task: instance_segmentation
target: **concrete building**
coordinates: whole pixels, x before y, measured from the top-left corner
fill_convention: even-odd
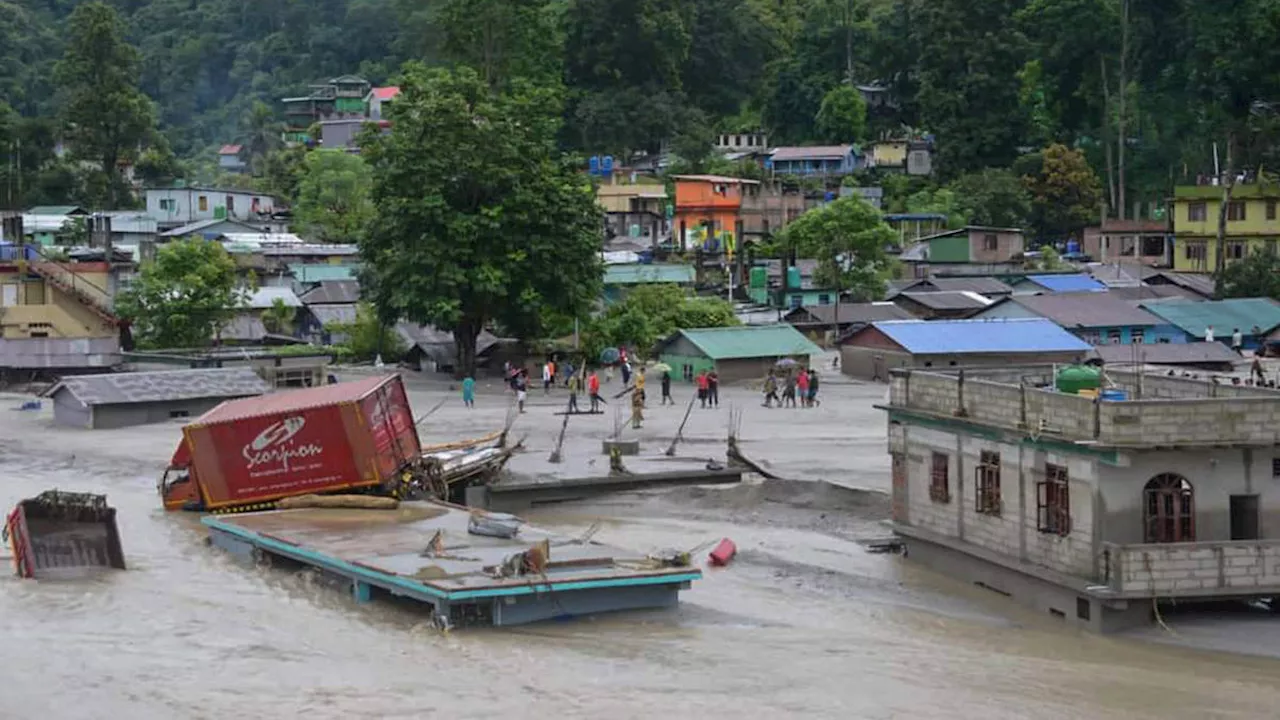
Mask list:
[[[238,173],[246,171],[248,167],[241,156],[243,148],[240,144],[228,144],[222,146],[218,152],[218,166],[220,170],[232,173]]]
[[[759,191],[759,181],[724,176],[708,175],[677,175],[673,177],[675,186],[674,220],[677,233],[674,242],[677,249],[684,251],[700,247],[707,252],[718,252],[723,248],[736,251],[744,194]]]
[[[911,278],[923,278],[938,274],[997,274],[1021,269],[1025,240],[1021,229],[981,226],[969,226],[924,237],[903,251],[899,257]]]
[[[1217,232],[1223,189],[1215,185],[1176,186],[1174,190],[1172,263],[1175,270],[1193,272],[1213,272],[1217,266]],[[1277,208],[1280,203],[1280,187],[1272,183],[1245,182],[1234,185],[1227,208],[1224,244],[1226,265],[1251,255],[1266,251],[1276,252],[1280,241],[1280,215]]]
[[[368,118],[375,121],[383,120],[388,105],[402,92],[398,86],[373,87],[364,98]]]
[[[892,468],[892,519],[894,531],[904,539],[909,558],[1079,627],[1106,632],[1149,623],[1159,603],[1257,599],[1280,596],[1280,412],[1280,392],[1107,370],[1107,389],[1126,400],[1101,399],[1055,391],[1052,367],[1027,366],[943,371],[893,370],[886,409]]]
[[[228,399],[261,395],[269,391],[271,387],[250,368],[208,369],[88,375],[64,378],[44,394],[53,401],[55,422],[61,425],[91,429],[108,429],[197,417]]]
[[[644,246],[649,246],[662,242],[670,236],[671,222],[667,216],[668,196],[664,185],[654,180],[646,178],[627,183],[625,177],[615,173],[596,187],[597,202],[604,208],[606,215],[606,238],[627,237]]]
[[[1086,228],[1083,233],[1083,240],[1080,250],[1089,259],[1096,262],[1138,265],[1146,267],[1171,267],[1173,243],[1168,221],[1161,219],[1122,220],[1108,218],[1099,226]]]
[[[1014,320],[920,320],[875,322],[841,341],[841,368],[844,374],[855,378],[888,381],[890,370],[905,368],[996,367],[1028,363],[1072,363],[1084,361],[1091,353],[1092,347],[1047,319],[1018,319]]]
[[[144,190],[147,214],[156,219],[159,229],[163,231],[190,224],[202,220],[236,220],[256,226],[268,222],[275,211],[277,200],[270,195],[235,189],[224,189],[205,187],[174,187],[170,188],[148,188]]]
[[[654,354],[671,367],[673,376],[689,381],[704,370],[717,372],[722,382],[763,379],[780,359],[790,358],[807,367],[811,356],[822,350],[789,324],[745,326],[680,330],[657,344]]]
[[[54,370],[74,372],[92,368],[110,368],[120,363],[120,320],[114,313],[112,266],[105,262],[65,262],[50,260],[31,245],[0,245],[0,378],[12,372],[28,373]],[[3,218],[14,236],[20,235],[20,215]]]

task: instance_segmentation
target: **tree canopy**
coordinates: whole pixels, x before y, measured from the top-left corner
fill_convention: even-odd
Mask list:
[[[858,197],[844,197],[805,213],[783,230],[780,240],[782,246],[804,257],[818,259],[818,265],[814,280],[820,285],[849,293],[857,301],[869,301],[883,297],[885,280],[891,269],[891,262],[886,250],[896,242],[898,236],[883,220],[879,212]]]
[[[307,154],[303,162],[296,192],[295,217],[308,235],[326,242],[355,242],[373,217],[374,208],[370,198],[372,174],[368,165],[360,156],[340,150],[317,150]]]
[[[607,347],[633,347],[645,354],[658,342],[681,328],[727,327],[738,324],[732,305],[724,299],[692,296],[676,285],[642,285],[630,290],[622,300],[611,305],[589,325],[583,335],[585,345],[583,349],[587,357],[598,357],[601,350]]]
[[[238,311],[244,300],[243,292],[237,288],[236,265],[222,245],[216,242],[193,238],[166,244],[158,248],[154,261],[143,264],[135,281],[117,297],[115,307],[120,316],[131,323],[133,336],[140,346],[155,348],[182,348],[207,346],[215,335]]]
[[[453,331],[458,350],[458,372],[474,373],[476,336],[491,323],[520,337],[537,337],[547,313],[585,314],[601,289],[599,249],[601,218],[590,183],[555,146],[561,108],[557,94],[517,81],[496,93],[480,75],[469,68],[446,70],[409,65],[401,81],[402,94],[391,107],[392,131],[365,137],[364,153],[372,170],[372,200],[378,212],[360,243],[370,282],[370,297],[383,314]]]

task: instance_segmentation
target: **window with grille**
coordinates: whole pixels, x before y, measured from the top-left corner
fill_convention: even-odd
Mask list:
[[[1122,344],[1122,331],[1119,329],[1111,329],[1107,331],[1108,344]]]
[[[1194,491],[1190,483],[1182,476],[1170,473],[1166,473],[1157,476],[1148,482],[1144,489],[1144,543],[1155,543],[1193,542],[1195,538],[1194,513]]]
[[[998,236],[994,234],[986,234],[983,239],[985,251],[996,251],[999,249]]]
[[[1068,474],[1066,467],[1046,463],[1045,472],[1045,479],[1037,484],[1037,510],[1038,530],[1043,533],[1049,533],[1065,536],[1069,534],[1071,525]]]
[[[1246,245],[1243,243],[1228,243],[1227,248],[1227,258],[1235,260],[1242,259],[1244,258]]]
[[[1271,199],[1266,201],[1266,219],[1269,221],[1273,221],[1277,219],[1277,200]]]
[[[1000,474],[1000,457],[999,453],[988,451],[981,451],[979,464],[976,470],[976,512],[984,514],[999,516],[1002,508],[1001,501]]]
[[[1207,214],[1207,207],[1204,201],[1192,202],[1188,204],[1188,221],[1202,221],[1206,220]]]
[[[934,452],[932,456],[932,460],[930,480],[930,497],[935,502],[948,503],[950,499],[949,488],[948,455]]]
[[[1228,221],[1246,221],[1246,203],[1243,201],[1233,201],[1228,203],[1227,216]]]

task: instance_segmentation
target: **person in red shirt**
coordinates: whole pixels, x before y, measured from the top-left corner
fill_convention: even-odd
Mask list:
[[[809,382],[809,376],[803,369],[798,373],[797,382],[798,394],[801,400],[801,407],[809,407],[809,398],[808,394]]]
[[[588,379],[588,390],[591,402],[591,412],[598,412],[601,399],[599,394],[600,382],[598,372],[593,370]]]
[[[704,370],[696,376],[697,392],[697,396],[701,403],[701,407],[705,408],[707,405],[709,383],[709,379],[706,371]]]

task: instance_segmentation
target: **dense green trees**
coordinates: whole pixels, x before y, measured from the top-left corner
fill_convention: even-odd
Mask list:
[[[596,358],[605,347],[633,347],[646,354],[657,342],[681,328],[727,327],[739,324],[731,304],[726,300],[719,298],[695,297],[676,285],[646,285],[634,287],[621,301],[610,306],[584,328],[582,335],[584,356]]]
[[[135,340],[143,347],[185,348],[206,346],[215,335],[236,313],[244,298],[238,289],[235,263],[219,243],[198,239],[190,239],[167,244],[158,249],[154,260],[143,265],[137,279],[116,298],[116,311],[130,322]]]
[[[56,0],[0,0],[0,199],[6,206],[68,200],[88,202],[112,193],[110,182],[53,153],[58,141],[103,169],[112,148],[157,181],[211,162],[213,147],[239,141],[260,180],[291,190],[297,163],[277,149],[281,97],[308,92],[308,84],[354,72],[377,84],[393,81],[405,60],[473,67],[492,89],[518,79],[565,88],[561,147],[586,154],[609,153],[619,157],[675,145],[690,167],[708,166],[693,148],[715,133],[764,129],[776,144],[822,143],[901,132],[904,125],[936,134],[941,183],[995,168],[1008,169],[1020,155],[1056,144],[1082,152],[1114,214],[1129,215],[1134,201],[1166,198],[1169,184],[1213,170],[1213,146],[1232,168],[1280,165],[1280,73],[1280,16],[1271,0],[449,0],[427,3],[410,0],[260,0],[131,0],[107,5]],[[866,109],[865,132],[848,112],[860,85],[887,86]],[[158,126],[181,164],[174,164],[161,143],[148,140],[147,102],[128,89],[135,85],[151,100]],[[73,39],[92,28],[112,40],[91,50]],[[1040,221],[1040,232],[1059,233],[1062,223]]]
[[[361,156],[338,150],[317,150],[306,154],[296,192],[295,216],[303,232],[308,236],[327,242],[355,242],[373,216],[374,208],[370,198],[371,170]]]
[[[492,323],[518,337],[538,337],[549,314],[585,314],[600,291],[600,215],[589,180],[554,146],[562,110],[557,93],[516,81],[497,93],[475,70],[465,67],[453,71],[409,65],[401,81],[402,94],[391,107],[392,129],[389,134],[367,136],[364,151],[373,173],[372,200],[378,211],[360,243],[368,274],[368,295],[385,319],[402,318],[452,331],[457,343],[459,372],[474,372],[476,335]]]

